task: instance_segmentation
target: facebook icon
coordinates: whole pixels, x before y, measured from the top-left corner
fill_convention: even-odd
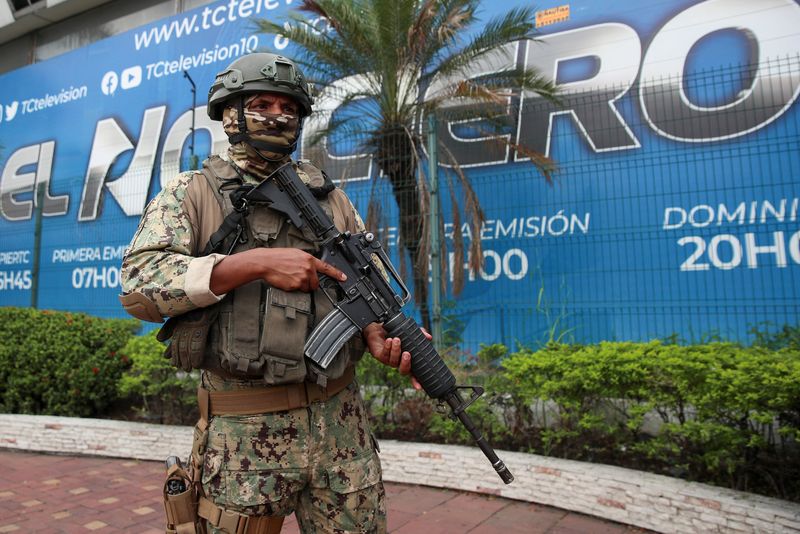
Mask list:
[[[108,71],[103,77],[101,83],[101,89],[104,95],[112,95],[116,90],[118,86],[119,79],[117,74],[113,71]]]

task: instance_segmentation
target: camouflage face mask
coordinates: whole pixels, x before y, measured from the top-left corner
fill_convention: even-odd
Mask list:
[[[253,95],[244,101],[245,109],[244,113],[248,137],[256,142],[260,141],[283,147],[291,147],[296,141],[299,128],[299,119],[298,115],[268,113],[261,111],[252,111],[247,108],[257,95]],[[258,149],[243,141],[231,145],[228,152],[233,162],[242,169],[260,178],[265,178],[277,166],[274,164],[285,160],[289,155],[262,149]],[[239,133],[237,106],[226,107],[223,113],[223,127],[228,137]]]

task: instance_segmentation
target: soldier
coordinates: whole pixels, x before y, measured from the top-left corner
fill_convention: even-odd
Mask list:
[[[124,258],[121,301],[129,313],[144,320],[161,322],[165,316],[170,318],[158,336],[172,339],[167,351],[174,364],[184,369],[202,369],[198,398],[202,415],[196,427],[192,455],[194,485],[199,493],[198,531],[242,533],[279,533],[283,518],[295,511],[302,532],[386,532],[385,506],[380,464],[353,370],[366,345],[373,357],[410,375],[412,357],[376,323],[364,328],[362,339],[349,342],[326,371],[304,359],[303,346],[309,332],[333,307],[319,288],[319,273],[342,280],[345,274],[315,257],[315,237],[266,206],[241,202],[242,194],[288,161],[298,142],[303,119],[311,113],[313,104],[304,76],[293,61],[270,53],[253,53],[235,61],[215,79],[209,92],[208,113],[212,120],[221,120],[231,143],[226,153],[206,159],[202,170],[180,173],[149,203]],[[340,231],[363,232],[363,222],[347,197],[320,170],[307,162],[291,162]]]

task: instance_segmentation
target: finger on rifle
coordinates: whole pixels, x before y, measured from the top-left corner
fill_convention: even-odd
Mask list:
[[[310,292],[314,291],[319,288],[319,279],[316,271],[312,271],[309,275],[308,279],[306,281],[307,287],[306,292]]]
[[[400,338],[392,338],[391,350],[389,356],[389,366],[396,368],[400,365],[401,361],[401,342]]]
[[[336,280],[345,281],[347,277],[344,273],[339,270],[331,265],[316,258],[315,259],[315,267],[316,271],[326,275]]]
[[[411,375],[411,354],[407,351],[403,352],[400,364],[398,370],[401,374],[406,375]]]
[[[383,345],[383,351],[379,359],[383,364],[388,364],[390,359],[390,354],[392,346],[392,338],[385,338]]]
[[[422,386],[414,376],[411,377],[412,386],[413,386],[415,390],[419,391],[422,390]]]

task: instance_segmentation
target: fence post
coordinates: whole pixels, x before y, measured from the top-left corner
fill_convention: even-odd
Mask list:
[[[427,137],[428,147],[428,170],[430,185],[430,227],[431,237],[430,241],[432,278],[431,290],[432,310],[432,330],[433,344],[438,349],[442,349],[441,282],[442,278],[440,257],[441,253],[441,243],[439,231],[441,222],[440,218],[438,192],[438,162],[436,129],[437,125],[435,115],[431,112],[428,116],[428,133]]]
[[[38,308],[38,299],[39,277],[41,249],[42,218],[45,188],[48,182],[40,182],[37,187],[35,205],[34,207],[35,217],[32,269],[31,296],[31,307],[35,309]]]

